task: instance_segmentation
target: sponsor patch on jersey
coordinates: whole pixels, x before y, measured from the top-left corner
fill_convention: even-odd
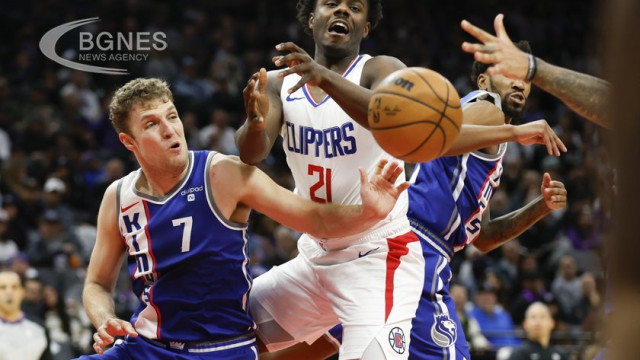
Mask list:
[[[399,354],[403,354],[406,350],[406,346],[405,335],[402,329],[398,327],[394,327],[389,334],[389,343],[391,347],[395,352]]]
[[[450,319],[449,315],[445,314],[434,315],[434,323],[431,329],[431,336],[434,343],[439,346],[445,348],[449,347],[455,343],[457,339],[457,326],[455,322]]]

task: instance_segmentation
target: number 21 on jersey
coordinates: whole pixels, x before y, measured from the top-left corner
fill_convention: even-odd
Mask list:
[[[322,203],[332,203],[331,188],[331,180],[332,172],[330,168],[326,168],[316,165],[308,164],[308,175],[313,176],[318,180],[310,187],[310,199],[315,202]],[[325,187],[326,198],[319,197],[316,193],[319,190]]]

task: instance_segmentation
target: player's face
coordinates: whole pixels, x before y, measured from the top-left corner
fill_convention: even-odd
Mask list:
[[[24,295],[24,291],[21,285],[20,280],[17,274],[10,272],[0,273],[0,313],[10,315],[20,310],[20,306]]]
[[[550,334],[554,326],[554,322],[548,309],[541,305],[533,305],[527,312],[523,326],[529,337],[535,339],[539,339]]]
[[[489,91],[499,94],[502,100],[502,109],[506,116],[512,119],[521,119],[524,113],[527,99],[530,93],[531,87],[530,82],[508,78],[502,75],[493,75],[489,77]]]
[[[367,20],[368,12],[368,0],[317,0],[314,12],[310,15],[309,25],[313,30],[313,36],[317,46],[325,51],[332,52],[350,52],[357,51],[363,38],[367,36],[370,28],[370,24]],[[337,53],[328,55],[341,55]]]
[[[142,166],[164,169],[168,171],[182,171],[188,165],[188,150],[182,123],[173,102],[159,99],[147,103],[133,106],[129,113],[129,128],[132,135],[121,133],[119,138],[127,148],[133,152]]]

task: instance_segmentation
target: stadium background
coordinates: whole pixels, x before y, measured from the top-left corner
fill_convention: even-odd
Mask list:
[[[135,160],[120,144],[105,111],[113,89],[134,77],[161,76],[171,84],[191,148],[236,153],[232,134],[244,119],[241,91],[250,75],[262,66],[273,70],[274,45],[293,40],[312,54],[313,42],[303,33],[295,17],[295,1],[237,0],[230,2],[191,1],[159,4],[146,0],[56,2],[49,0],[7,3],[0,15],[1,44],[0,49],[0,195],[8,220],[0,213],[0,263],[29,277],[25,311],[42,319],[49,330],[56,360],[90,351],[92,328],[81,307],[80,296],[84,271],[95,236],[95,219],[103,191],[109,183],[136,167]],[[603,132],[567,110],[561,102],[535,89],[530,98],[526,121],[546,118],[570,150],[559,158],[547,157],[544,148],[510,145],[501,186],[490,206],[492,217],[514,210],[538,195],[543,171],[564,182],[570,195],[567,210],[550,215],[508,247],[483,255],[471,250],[459,253],[454,260],[454,280],[470,291],[468,307],[474,307],[475,295],[488,289],[497,295],[498,305],[511,315],[515,330],[484,331],[493,346],[475,349],[475,358],[493,358],[503,341],[514,345],[523,334],[519,328],[525,306],[536,298],[552,305],[558,325],[553,340],[575,359],[588,359],[598,338],[597,327],[601,319],[602,301],[591,288],[602,294],[603,283],[601,246],[608,233],[609,204],[605,195],[612,184]],[[361,53],[394,55],[410,66],[428,66],[449,78],[462,95],[472,89],[468,77],[473,57],[460,51],[461,42],[470,38],[458,27],[463,18],[492,32],[492,19],[499,11],[506,14],[506,26],[512,40],[529,39],[535,55],[555,64],[595,75],[600,75],[598,25],[599,6],[595,1],[569,2],[543,0],[534,2],[490,1],[396,1],[384,1],[384,18],[362,45]],[[98,16],[101,20],[81,30],[100,32],[164,32],[167,36],[167,50],[149,53],[148,61],[96,65],[127,68],[132,73],[126,77],[75,72],[46,58],[37,47],[43,33],[63,23]],[[256,213],[252,214],[250,247],[254,274],[258,274],[294,256],[297,234]],[[261,167],[285,187],[292,188],[292,181],[279,144]],[[137,300],[128,292],[126,276],[119,283],[116,301],[119,314],[124,317],[134,309]],[[70,33],[59,41],[56,53],[77,61],[77,33]],[[578,265],[573,278],[571,259]]]

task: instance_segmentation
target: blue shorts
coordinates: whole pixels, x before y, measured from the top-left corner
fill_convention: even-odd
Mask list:
[[[228,341],[218,342],[204,346],[184,346],[181,350],[179,343],[172,347],[155,344],[148,340],[141,337],[130,337],[122,343],[114,346],[102,354],[88,355],[80,356],[77,360],[117,360],[125,359],[129,360],[148,359],[203,360],[201,359],[222,360],[258,360],[258,355],[255,335],[252,335]]]
[[[462,326],[458,317],[453,299],[449,295],[449,285],[452,275],[448,259],[419,234],[415,234],[420,238],[425,264],[424,283],[421,298],[412,325],[409,353],[409,360],[455,360],[470,359],[469,349]]]

